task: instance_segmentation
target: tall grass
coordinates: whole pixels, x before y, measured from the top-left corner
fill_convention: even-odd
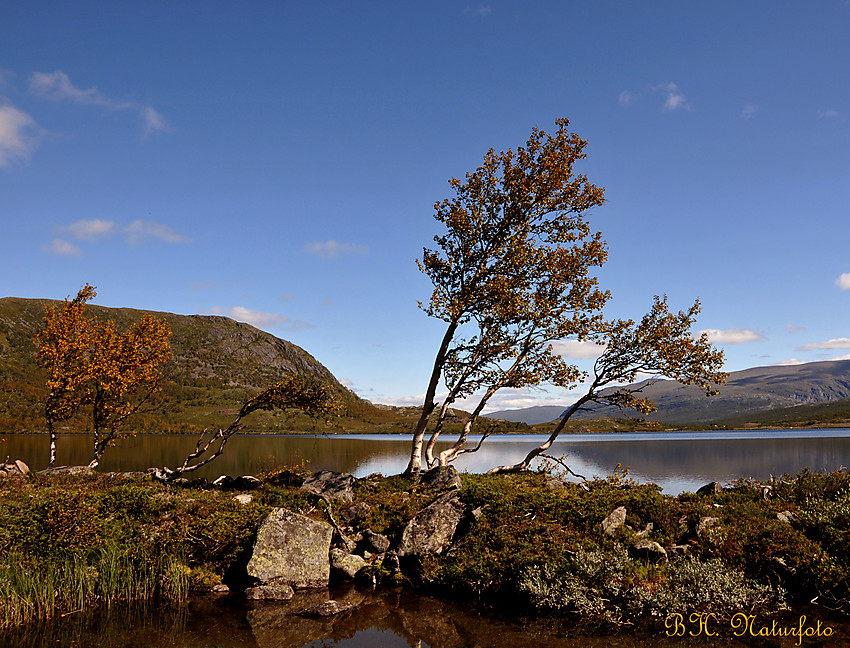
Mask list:
[[[115,544],[110,544],[91,552],[86,560],[77,555],[50,562],[38,562],[19,553],[12,553],[0,558],[0,628],[75,613],[100,604],[109,606],[118,601],[160,599],[183,602],[187,597],[189,589],[189,570],[181,559],[169,556],[147,559],[132,559]]]

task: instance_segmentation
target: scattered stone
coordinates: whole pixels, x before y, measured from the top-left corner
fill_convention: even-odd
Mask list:
[[[566,482],[563,480],[553,476],[549,475],[546,479],[545,485],[549,490],[557,492],[563,490],[566,486]]]
[[[422,555],[431,553],[440,554],[451,544],[460,523],[467,512],[467,506],[461,501],[457,490],[441,496],[431,504],[423,509],[408,523],[403,532],[401,541],[397,550],[398,556],[413,555]]]
[[[716,481],[714,481],[703,486],[696,491],[696,495],[705,495],[705,496],[718,494],[723,492],[724,489],[720,483]]]
[[[626,516],[627,512],[625,507],[621,506],[612,511],[601,523],[604,533],[609,536],[614,534],[616,530],[625,523]]]
[[[437,466],[427,471],[421,478],[420,484],[429,491],[440,492],[457,489],[461,488],[462,484],[457,469],[451,465]]]
[[[635,558],[649,560],[653,562],[667,562],[667,551],[658,543],[644,538],[631,547],[630,552]]]
[[[363,478],[365,480],[380,480],[384,479],[384,477],[382,473],[378,472],[375,472],[370,474]]]
[[[777,519],[785,523],[794,525],[800,522],[799,518],[795,512],[788,510],[784,510],[786,511],[781,511],[776,514]]]
[[[704,531],[718,523],[720,520],[716,517],[712,517],[706,516],[700,518],[699,522],[697,523],[695,531],[697,535],[701,535]]]
[[[307,477],[301,487],[302,489],[329,500],[339,500],[352,503],[354,494],[354,485],[356,480],[353,475],[346,473],[339,473],[331,471],[319,471]]]
[[[294,590],[289,584],[282,582],[272,582],[245,589],[245,597],[250,600],[288,600],[293,598],[294,594]]]
[[[372,510],[372,507],[368,504],[364,502],[360,502],[343,510],[339,514],[340,521],[346,525],[350,525],[359,516],[365,515]]]
[[[8,473],[7,472],[4,468],[0,468],[0,478],[4,478],[7,477]]]
[[[390,541],[386,536],[374,532],[370,529],[366,529],[362,534],[361,547],[364,552],[375,554],[380,554],[386,552],[390,546]]]
[[[354,554],[347,553],[340,549],[336,548],[331,550],[330,555],[330,564],[332,569],[350,579],[354,579],[358,571],[368,564],[364,558]]]
[[[243,505],[247,505],[253,500],[253,496],[250,494],[238,494],[233,497],[234,500]]]
[[[48,468],[39,472],[39,474],[50,475],[68,475],[91,474],[93,473],[93,469],[88,466],[57,466],[59,467]]]
[[[297,588],[327,587],[329,580],[330,564],[328,558],[334,528],[325,523],[280,508],[272,510],[260,527],[247,570],[248,575],[265,582],[274,580],[285,583]]]
[[[30,473],[30,470],[26,463],[20,460],[14,460],[14,464],[17,469],[21,474],[26,475]]]
[[[230,593],[230,588],[226,584],[220,583],[212,587],[212,592],[218,594],[226,594]]]

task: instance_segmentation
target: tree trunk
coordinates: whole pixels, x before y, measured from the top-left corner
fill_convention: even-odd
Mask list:
[[[425,431],[427,427],[429,417],[436,406],[434,400],[445,360],[447,351],[458,325],[458,321],[453,321],[449,324],[435,359],[429,383],[424,400],[421,414],[413,434],[410,459],[408,466],[403,475],[411,477],[420,474],[422,461],[422,449]]]
[[[56,434],[52,417],[48,416],[47,419],[47,424],[50,441],[50,451],[49,462],[46,468],[54,468],[56,457]]]

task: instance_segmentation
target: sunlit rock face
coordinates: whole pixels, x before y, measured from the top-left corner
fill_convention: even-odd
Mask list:
[[[261,526],[246,570],[249,575],[263,582],[271,581],[288,584],[295,588],[307,588],[328,587],[330,567],[328,556],[334,529],[329,525],[283,509],[273,509]]]

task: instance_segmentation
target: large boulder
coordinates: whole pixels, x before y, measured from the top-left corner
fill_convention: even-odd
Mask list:
[[[398,556],[415,555],[422,555],[430,553],[440,554],[449,547],[461,522],[467,513],[467,506],[462,502],[458,493],[454,491],[441,496],[431,504],[423,509],[408,523],[403,532],[401,541],[397,550]]]
[[[339,500],[352,503],[354,494],[354,486],[356,479],[353,475],[345,473],[339,473],[331,471],[319,471],[311,475],[305,479],[300,489],[302,489],[329,500]]]
[[[623,526],[626,518],[627,512],[625,507],[621,506],[612,511],[601,523],[603,530],[606,535],[613,535],[619,527]]]
[[[262,523],[247,568],[248,575],[263,582],[272,581],[284,583],[296,588],[307,588],[326,587],[329,582],[330,565],[328,556],[334,529],[328,524],[282,509],[274,509]]]
[[[462,485],[460,477],[456,468],[450,465],[437,466],[429,470],[422,476],[420,484],[429,490],[437,492],[459,489]]]

